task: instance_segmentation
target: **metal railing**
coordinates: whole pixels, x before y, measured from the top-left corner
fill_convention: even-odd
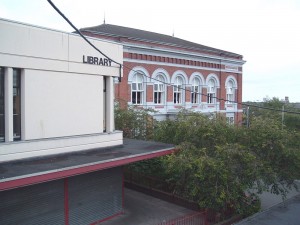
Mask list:
[[[194,213],[183,216],[177,218],[164,221],[163,221],[156,225],[208,225],[207,220],[206,222],[206,217],[205,212],[197,212],[195,213]]]

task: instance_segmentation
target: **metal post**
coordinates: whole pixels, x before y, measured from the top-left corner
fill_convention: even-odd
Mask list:
[[[282,128],[283,130],[284,122],[284,104],[282,107]]]
[[[247,108],[247,114],[246,112],[247,116],[247,128],[249,128],[249,105]]]

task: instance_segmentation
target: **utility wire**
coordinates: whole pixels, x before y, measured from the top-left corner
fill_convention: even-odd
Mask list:
[[[51,0],[47,0],[50,5],[63,17],[76,32],[91,46],[102,55],[118,65],[119,65],[119,81],[121,81],[121,74],[122,64],[118,62],[117,62],[108,56],[100,50],[85,37],[69,19],[59,10]]]
[[[119,78],[119,82],[121,82],[121,71],[122,67],[128,69],[144,76],[150,79],[150,80],[154,80],[169,86],[172,86],[182,90],[187,91],[191,93],[195,93],[198,94],[202,96],[208,96],[208,94],[201,93],[195,92],[192,91],[183,87],[180,87],[173,84],[158,80],[158,79],[150,77],[145,74],[135,70],[131,67],[125,65],[121,63],[117,62],[108,56],[100,50],[87,39],[79,30],[55,5],[51,0],[47,0],[50,5],[62,16],[77,33],[90,45],[97,51],[102,55],[113,62],[119,65],[120,71]],[[267,107],[255,105],[251,104],[228,100],[223,98],[219,98],[215,96],[209,96],[212,98],[221,101],[237,104],[239,105],[252,107],[269,110],[273,111],[282,112],[293,114],[297,114],[300,115],[300,112],[283,110]]]

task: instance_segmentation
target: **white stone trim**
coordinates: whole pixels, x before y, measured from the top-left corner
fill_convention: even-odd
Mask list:
[[[234,87],[232,88],[237,89],[238,88],[238,84],[236,78],[234,76],[230,75],[226,78],[225,85],[225,89],[227,87],[227,83],[231,80],[233,81],[234,85]]]
[[[189,84],[192,85],[192,83],[193,79],[197,77],[198,79],[199,77],[201,84],[200,83],[201,88],[205,83],[205,80],[203,75],[199,72],[195,72],[193,73],[192,73],[189,79]]]
[[[185,86],[187,85],[189,80],[188,79],[187,74],[185,72],[181,70],[178,70],[174,72],[171,78],[171,84],[173,85],[175,82],[176,77],[179,76],[183,78],[183,83],[184,81],[183,85]]]
[[[164,69],[160,68],[156,69],[152,74],[152,78],[155,79],[156,79],[157,76],[161,74],[162,75],[164,76],[165,80],[166,83],[170,83],[170,76],[168,72]],[[153,83],[155,83],[155,80],[152,80]]]
[[[131,84],[134,76],[136,73],[140,71],[141,72],[143,73],[141,73],[144,77],[144,83],[146,83],[147,81],[147,83],[151,82],[150,80],[150,76],[148,71],[145,68],[140,66],[135,66],[137,67],[132,68],[130,72],[129,71],[128,79],[128,83]]]
[[[216,88],[220,88],[220,83],[219,79],[217,75],[213,73],[212,73],[208,75],[206,79],[206,86],[208,86],[209,79],[210,80],[212,79],[215,80],[216,84]]]

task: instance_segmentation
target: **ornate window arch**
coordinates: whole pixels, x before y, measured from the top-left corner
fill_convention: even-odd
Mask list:
[[[167,83],[168,83],[172,82],[170,80],[170,76],[166,70],[161,68],[157,69],[153,72],[152,76],[153,80],[154,78],[155,80],[158,75],[163,75],[165,79],[166,84]]]

